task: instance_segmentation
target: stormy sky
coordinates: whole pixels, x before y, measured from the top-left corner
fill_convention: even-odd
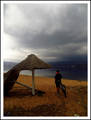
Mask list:
[[[22,60],[28,55],[30,54],[34,54],[46,61],[85,61],[87,57],[87,4],[36,4],[12,4],[6,3],[8,4],[4,4],[3,11],[4,9],[3,15],[4,29],[3,46],[4,60],[7,61],[14,61],[14,62]]]

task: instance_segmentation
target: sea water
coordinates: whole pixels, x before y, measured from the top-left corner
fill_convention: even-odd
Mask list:
[[[63,78],[74,80],[79,80],[83,81],[87,80],[87,68],[85,68],[81,65],[62,65],[58,66],[55,66],[50,69],[36,69],[35,72],[35,76],[39,76],[48,77],[54,78],[56,73],[56,70],[60,70],[60,74],[61,73]],[[32,71],[26,70],[24,70],[19,73],[21,74],[28,75],[32,75]],[[12,68],[4,66],[4,72],[6,72],[10,69]]]
[[[60,73],[61,73],[63,78],[74,80],[79,80],[83,81],[87,80],[87,72],[85,71],[60,71]],[[48,77],[54,78],[56,73],[56,69],[52,69],[48,70],[49,69],[45,70],[41,69],[43,70],[35,70],[35,76],[39,76]],[[23,71],[19,74],[32,75],[32,72],[30,71]]]

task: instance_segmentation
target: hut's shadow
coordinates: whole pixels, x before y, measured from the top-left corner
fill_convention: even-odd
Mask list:
[[[15,89],[10,91],[5,97],[16,98],[21,98],[28,97],[32,97],[33,96],[32,93],[32,89],[27,89],[22,88],[18,89]],[[39,90],[35,90],[35,95],[42,96],[44,96],[42,95],[46,92]]]
[[[7,97],[12,97],[15,98],[13,97],[22,98],[28,96],[32,96],[32,90],[26,89],[13,89],[15,90],[11,90],[7,95],[4,96]]]

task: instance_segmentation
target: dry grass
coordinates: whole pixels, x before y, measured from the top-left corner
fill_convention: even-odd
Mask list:
[[[56,93],[56,90],[55,83],[53,78],[35,77],[35,83],[36,89],[41,90],[45,92],[46,93],[41,96],[37,96],[39,95],[32,96],[31,92],[32,91],[28,89],[17,84],[16,83],[11,91],[10,92],[8,97],[7,95],[4,99],[4,115],[7,116],[77,116],[87,116],[87,82],[85,81],[80,82],[75,80],[69,80],[63,79],[63,84],[65,84],[67,88],[67,98],[64,97],[64,95],[60,89],[60,95],[59,97]],[[31,77],[31,76],[20,75],[18,79],[18,81],[19,81],[28,85],[32,86]]]

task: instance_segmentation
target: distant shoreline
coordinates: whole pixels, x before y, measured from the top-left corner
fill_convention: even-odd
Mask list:
[[[35,77],[48,78],[53,78],[54,80],[54,77],[42,76],[35,75]],[[82,81],[89,81],[87,80],[80,80],[74,79],[64,78],[61,80],[65,79],[67,80],[71,80]],[[27,76],[32,77],[32,75],[30,75],[20,74],[20,76]]]
[[[64,79],[74,80],[83,81],[88,81],[87,78],[87,73],[85,72],[79,72],[65,71],[61,71],[61,73]],[[35,76],[44,77],[50,78],[54,78],[56,69],[55,71],[47,70],[35,70]],[[23,70],[25,71],[21,71],[20,74],[21,75],[23,75],[32,76],[32,72],[27,70]],[[4,71],[4,73],[8,72],[9,71]]]
[[[68,80],[79,81],[79,82],[84,81],[88,82],[87,81],[89,80],[80,80],[74,79],[64,78],[64,76],[62,80],[65,80],[63,79]],[[36,77],[47,78],[54,79],[54,77],[46,76],[38,75],[40,76],[36,75],[34,76]],[[32,77],[31,73],[30,75],[26,74],[28,75],[20,73],[19,76],[27,76],[25,77],[29,76],[27,77]],[[4,74],[6,73],[5,71]]]
[[[87,81],[85,80],[77,80],[73,79],[63,78],[62,81],[73,81],[82,82],[86,82],[87,84]],[[56,80],[52,77],[40,76],[35,76],[35,80],[37,78],[41,79],[40,78],[48,79],[52,79]],[[27,75],[21,74],[18,76],[23,77],[28,77],[32,78],[32,75]]]
[[[86,63],[88,62],[81,62],[80,60],[79,64],[77,61],[76,63],[71,61],[72,62],[62,62],[58,61],[60,62],[49,62],[49,64],[53,66],[51,69],[41,69],[43,70],[39,69],[36,69],[35,72],[35,76],[39,76],[42,77],[40,76],[52,78],[56,75],[55,74],[56,70],[59,69],[64,79],[69,79],[83,81],[88,81],[87,78],[87,65]],[[8,62],[4,62],[4,72],[6,72],[10,70],[13,66],[17,64],[18,63]],[[27,75],[32,75],[32,72],[27,70],[24,70],[20,72],[20,74]]]

